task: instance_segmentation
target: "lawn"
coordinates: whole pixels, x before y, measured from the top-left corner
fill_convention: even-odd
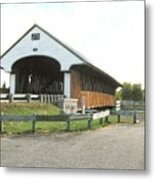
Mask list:
[[[30,115],[34,114],[39,115],[55,115],[59,114],[61,109],[55,106],[50,104],[36,103],[11,103],[13,104],[6,103],[2,103],[1,106],[1,112],[6,115],[8,114],[15,115]],[[11,121],[3,123],[3,134],[10,135],[14,134],[18,134],[31,133],[32,131],[32,122],[16,122]],[[36,129],[35,133],[43,134],[45,133],[60,132],[64,131],[66,127],[66,123],[64,122],[36,122]],[[94,120],[92,123],[92,130],[98,129],[108,125],[117,123],[117,116],[113,115],[110,115],[109,118],[108,122],[106,122],[101,125],[99,120]],[[88,121],[84,120],[78,120],[80,121],[75,121],[71,122],[71,126],[70,127],[71,131],[80,131],[87,130],[87,125]],[[126,116],[128,117],[123,116],[122,118],[121,116],[121,123],[132,123],[132,117],[130,116]]]

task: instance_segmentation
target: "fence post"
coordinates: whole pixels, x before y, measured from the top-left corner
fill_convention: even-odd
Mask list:
[[[136,112],[134,112],[133,117],[133,124],[136,124]]]
[[[50,93],[49,97],[50,95],[50,104],[52,104],[52,95]]]
[[[120,114],[117,114],[117,123],[120,123]]]
[[[2,113],[0,113],[0,132],[1,134],[3,130],[2,123]]]
[[[105,122],[108,123],[109,123],[109,116],[106,116],[105,118]]]
[[[47,103],[50,104],[50,94],[48,94],[47,97]]]
[[[44,103],[46,103],[46,94],[44,94]]]
[[[30,103],[31,101],[31,94],[27,94],[27,102]]]
[[[51,103],[53,103],[53,93],[51,96]]]
[[[67,119],[66,122],[66,131],[70,131],[70,119]]]
[[[12,103],[14,98],[13,95],[14,94],[9,94],[9,103]]]
[[[36,115],[34,113],[32,116],[32,133],[36,132],[35,131],[35,127],[36,119]]]
[[[43,95],[41,93],[39,96],[40,103],[43,103]]]
[[[92,127],[92,120],[93,120],[91,116],[88,120],[88,129],[91,129]]]
[[[103,126],[103,118],[99,118],[101,119],[99,121],[101,122],[99,122],[101,126],[102,124]]]

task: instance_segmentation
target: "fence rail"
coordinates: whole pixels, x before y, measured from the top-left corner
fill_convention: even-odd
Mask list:
[[[4,94],[0,94],[0,98],[1,102],[6,101],[11,103],[14,102],[22,102],[20,101],[28,102],[28,103],[32,101],[39,101],[43,103],[57,103],[63,99],[64,97],[64,95],[60,94],[6,94],[2,93]]]

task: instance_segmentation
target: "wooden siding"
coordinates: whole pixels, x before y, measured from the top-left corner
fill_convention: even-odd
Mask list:
[[[86,108],[105,107],[110,107],[115,105],[115,99],[114,95],[109,94],[101,92],[87,91],[85,91],[81,90],[80,85],[80,72],[76,70],[71,69],[71,97],[73,98],[77,98],[78,100],[78,106],[80,109],[80,101],[81,97],[85,97],[85,100]]]
[[[80,100],[81,96],[80,91],[80,73],[78,71],[72,70],[71,71],[71,98],[75,98],[78,99],[78,107],[80,107]]]
[[[103,93],[94,92],[88,91],[81,91],[80,93],[81,97],[85,97],[85,101],[86,105],[87,108],[102,107],[107,107],[114,106],[115,104],[115,99],[113,95],[111,95]]]

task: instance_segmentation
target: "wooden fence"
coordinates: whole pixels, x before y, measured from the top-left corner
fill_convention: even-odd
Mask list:
[[[2,93],[4,94],[0,94],[0,98],[1,102],[6,101],[11,103],[14,102],[19,102],[23,101],[24,102],[28,102],[28,103],[32,101],[39,101],[43,103],[57,103],[65,97],[61,94],[39,94],[41,95],[35,94],[6,94]]]
[[[144,111],[133,111],[129,110],[123,111],[125,110],[120,110],[118,111],[111,111],[111,114],[113,114],[117,116],[117,123],[120,123],[121,121],[121,116],[132,116],[133,118],[133,124],[137,123],[137,115],[140,113],[142,113],[144,117]]]
[[[0,114],[0,132],[2,133],[3,130],[2,125],[3,122],[13,121],[18,122],[24,121],[27,122],[29,121],[32,122],[32,132],[35,132],[36,122],[64,122],[66,123],[66,127],[65,130],[69,131],[70,129],[70,123],[73,121],[87,120],[88,123],[87,124],[88,129],[91,129],[93,120],[99,119],[100,125],[102,125],[106,122],[108,122],[109,114],[110,116],[110,112],[109,110],[105,110],[105,111],[94,113],[80,114],[74,114],[66,115],[68,114],[50,115],[34,115],[36,114],[30,115],[6,115]],[[133,122],[135,125],[136,121],[136,116],[137,116],[135,111],[122,111],[116,112],[117,111],[111,113],[117,115],[117,122],[120,123],[121,121],[121,116],[128,115],[134,116],[133,117]]]
[[[123,100],[121,102],[120,100],[120,105],[122,110],[144,110],[145,108],[145,102],[143,101],[135,101],[129,100],[131,101]]]
[[[100,113],[95,113],[96,115],[95,117],[94,114],[90,113],[86,114],[74,114],[66,115],[68,114],[52,115],[34,115],[36,114],[30,115],[6,115],[0,114],[0,129],[1,133],[3,129],[2,127],[2,123],[4,122],[7,122],[12,121],[19,122],[23,121],[28,122],[28,121],[32,122],[32,132],[35,132],[35,128],[36,122],[56,122],[65,122],[66,124],[66,128],[65,130],[69,131],[70,129],[70,125],[71,121],[75,121],[86,120],[88,121],[87,125],[88,129],[91,129],[92,127],[92,121],[96,119],[100,119],[100,124],[102,125],[104,121],[108,121],[108,116],[110,115],[106,112],[98,112]]]

